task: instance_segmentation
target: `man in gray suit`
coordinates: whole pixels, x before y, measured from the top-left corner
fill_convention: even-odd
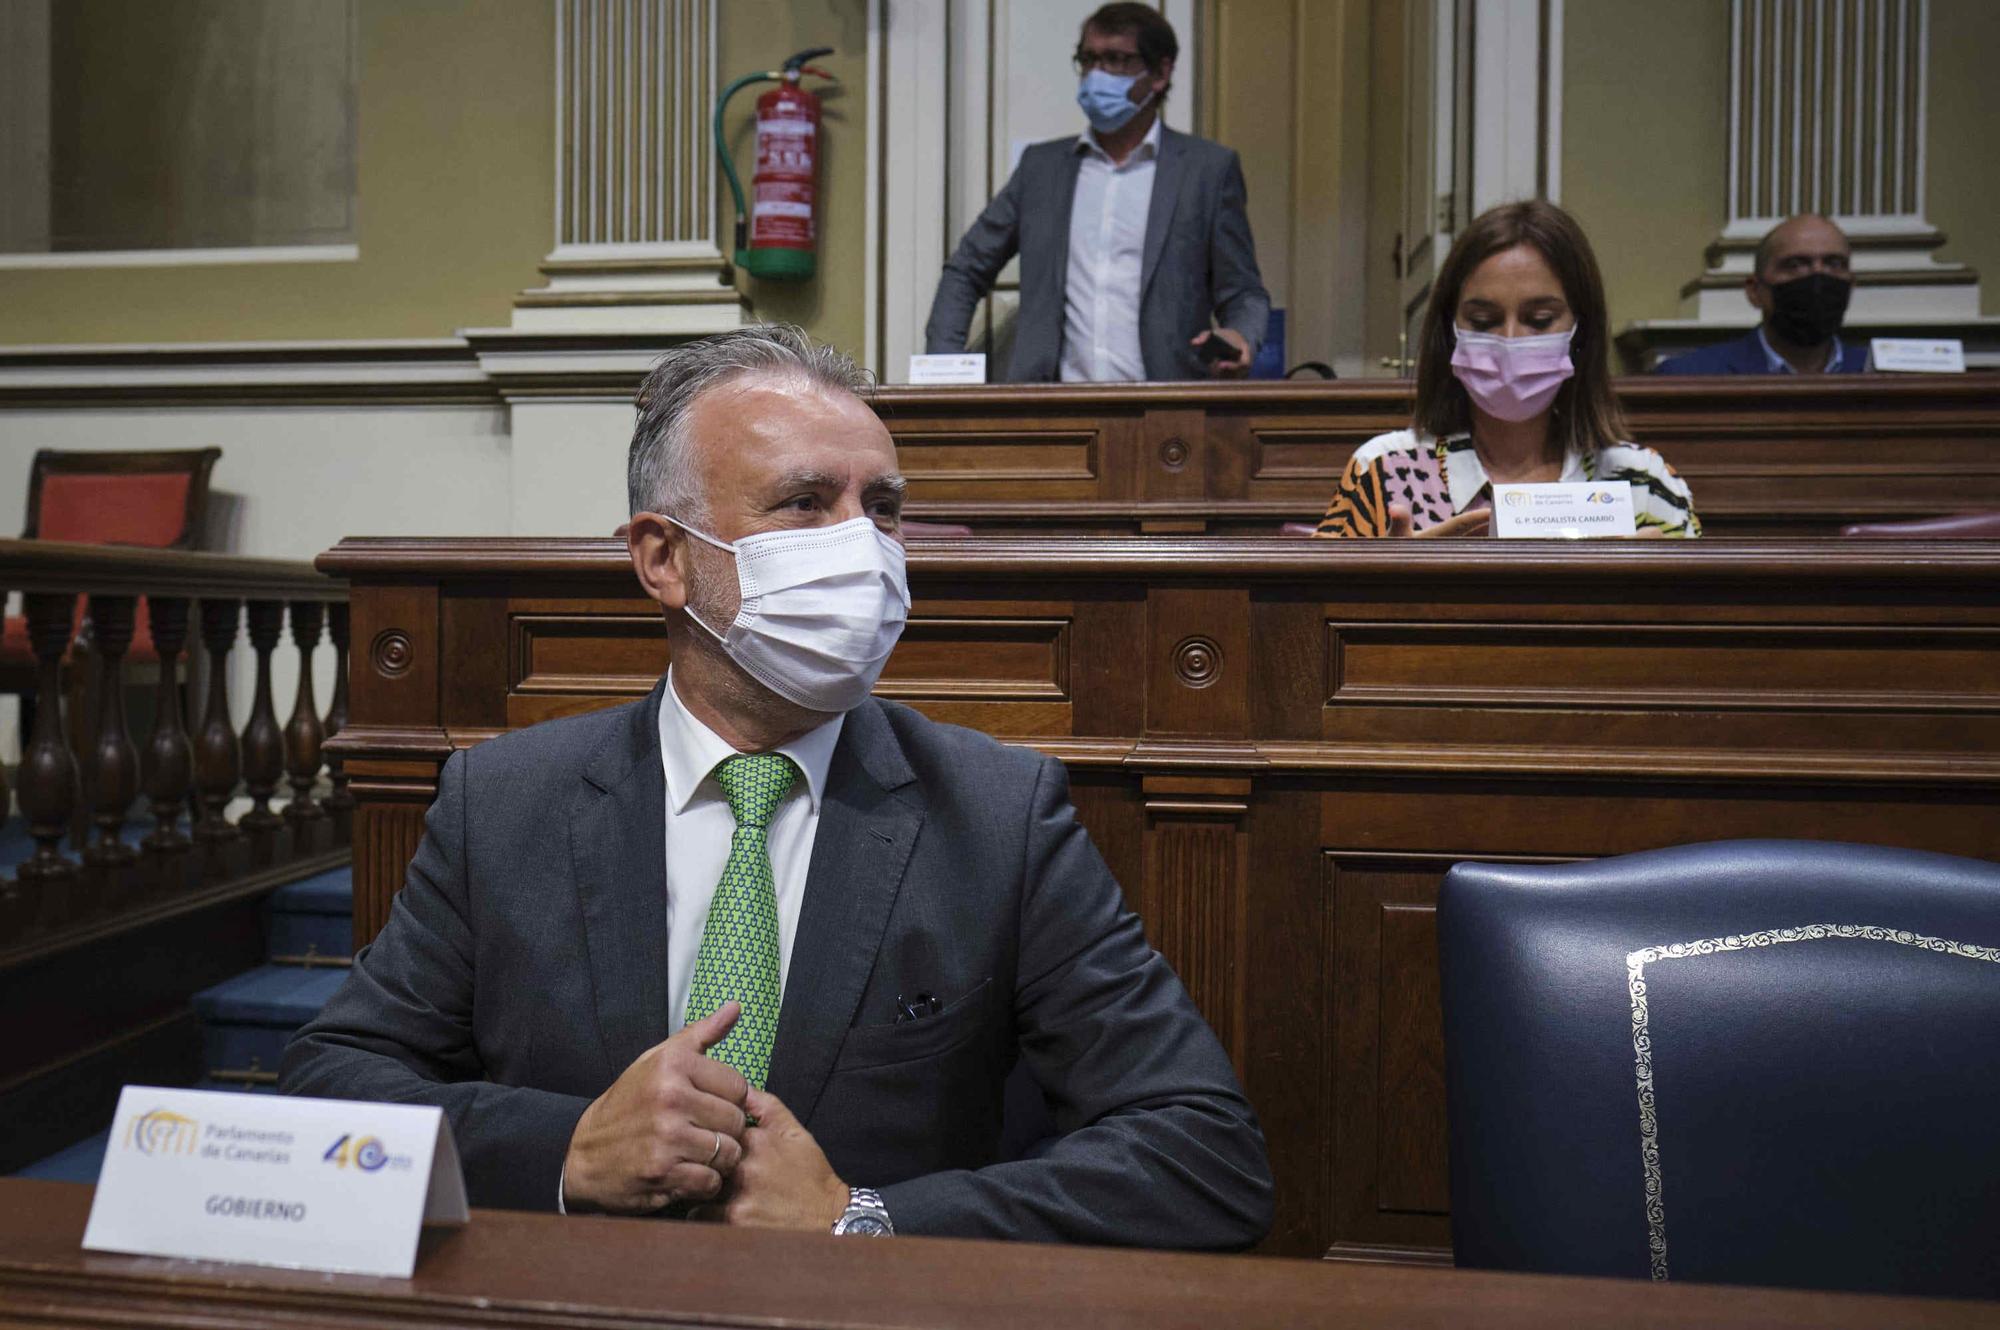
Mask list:
[[[751,327],[669,352],[644,384],[629,464],[629,552],[640,582],[666,613],[672,667],[646,700],[520,730],[452,756],[388,924],[323,1012],[288,1049],[280,1087],[291,1093],[441,1105],[451,1118],[474,1204],[643,1214],[695,1202],[694,1218],[845,1233],[908,1233],[1215,1249],[1251,1245],[1270,1225],[1272,1186],[1261,1135],[1222,1049],[1142,930],[1072,810],[1060,764],[869,695],[907,614],[896,456],[852,362],[788,327]],[[1053,1121],[1050,1137],[1011,1158],[1003,1142],[1003,1087],[1023,1068]]]
[[[1106,4],[1085,21],[1074,60],[1080,77],[1078,99],[1091,126],[1082,136],[1035,144],[944,265],[926,328],[926,350],[934,354],[963,352],[972,315],[1010,258],[1020,255],[1020,300],[1007,379],[1016,382],[1171,380],[1245,373],[1266,330],[1271,303],[1261,281],[1245,207],[1247,190],[1235,151],[1164,127],[1158,112],[1169,90],[1179,46],[1171,25],[1149,4]],[[1202,346],[1213,337],[1226,344],[1227,356]]]

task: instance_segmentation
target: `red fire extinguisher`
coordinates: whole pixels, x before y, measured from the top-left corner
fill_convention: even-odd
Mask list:
[[[832,81],[834,76],[805,62],[833,52],[833,48],[811,48],[791,56],[778,71],[760,71],[736,79],[721,93],[714,112],[714,138],[737,208],[734,263],[759,278],[803,281],[814,276],[816,236],[816,184],[821,106],[818,96],[800,85],[804,74]],[[762,80],[780,83],[756,101],[756,161],[749,209],[725,139],[722,119],[728,101],[740,88]]]

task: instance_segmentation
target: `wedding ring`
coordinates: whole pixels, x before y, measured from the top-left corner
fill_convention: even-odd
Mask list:
[[[712,1167],[719,1157],[722,1140],[721,1133],[717,1130],[714,1134],[715,1138],[713,1150],[705,1166]]]

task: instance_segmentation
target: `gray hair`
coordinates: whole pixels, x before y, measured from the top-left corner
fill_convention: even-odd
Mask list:
[[[650,511],[705,521],[705,503],[689,443],[686,417],[700,394],[745,374],[759,372],[795,377],[821,389],[843,391],[865,398],[873,386],[872,377],[836,348],[814,343],[800,327],[788,324],[757,324],[678,346],[663,356],[642,383],[636,398],[638,417],[628,455],[628,497],[631,514]]]

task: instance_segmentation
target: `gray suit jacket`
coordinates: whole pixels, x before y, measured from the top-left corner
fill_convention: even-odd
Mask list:
[[[1143,249],[1139,339],[1148,380],[1204,379],[1209,372],[1188,342],[1216,321],[1244,336],[1254,354],[1267,329],[1270,301],[1262,284],[1245,208],[1246,190],[1238,156],[1232,149],[1163,127]],[[972,314],[1010,258],[1019,252],[1021,299],[1007,381],[1046,382],[1060,378],[1071,211],[1080,162],[1078,139],[1074,135],[1029,146],[1008,182],[963,237],[941,274],[925,333],[928,353],[963,352]]]
[[[1181,1247],[1239,1247],[1258,1240],[1271,1222],[1272,1186],[1261,1134],[1224,1053],[1167,964],[1152,949],[1070,806],[1060,764],[873,699],[849,714],[831,762],[767,1086],[803,1120],[844,1180],[881,1190],[897,1229],[911,1233]],[[299,1094],[441,1105],[451,1118],[474,1204],[552,1210],[576,1120],[630,1063],[668,1033],[664,798],[656,689],[646,701],[517,731],[451,757],[390,920],[329,1004],[287,1049],[280,1088]],[[1002,1090],[1018,1060],[1038,1082],[1059,1136],[1026,1160],[1002,1157]],[[896,1024],[898,997],[925,991],[946,1004],[938,1014]]]

